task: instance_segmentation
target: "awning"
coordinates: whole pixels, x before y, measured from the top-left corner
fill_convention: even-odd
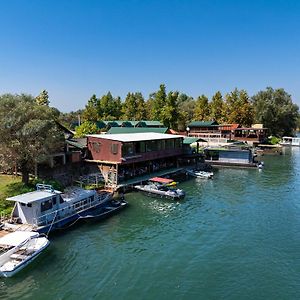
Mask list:
[[[207,142],[207,141],[201,138],[195,137],[184,137],[183,144],[188,145],[198,142]]]
[[[164,178],[158,177],[154,177],[148,180],[150,180],[150,181],[162,183],[168,184],[173,182],[175,180],[171,179]]]

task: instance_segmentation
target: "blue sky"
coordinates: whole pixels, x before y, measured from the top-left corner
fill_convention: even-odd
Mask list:
[[[84,107],[90,96],[94,93],[100,96],[110,91],[115,96],[125,97],[128,91],[141,91],[146,99],[150,93],[156,91],[161,83],[165,83],[168,90],[178,90],[194,97],[203,94],[211,96],[218,90],[225,94],[235,88],[245,89],[252,95],[267,86],[277,88],[282,87],[293,96],[293,102],[300,103],[300,1],[294,0],[256,0],[217,0],[180,1],[120,0],[87,0],[83,1],[69,0],[0,0],[0,93],[30,93],[36,96],[43,89],[48,90],[51,104],[63,111],[77,110]]]

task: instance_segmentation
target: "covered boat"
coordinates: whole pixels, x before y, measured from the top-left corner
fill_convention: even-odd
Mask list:
[[[152,196],[156,196],[170,198],[176,200],[180,199],[185,197],[185,192],[182,190],[177,188],[173,188],[169,186],[167,186],[175,180],[157,177],[155,177],[150,179],[148,183],[143,185],[136,185],[135,188],[140,191],[144,192],[147,195]]]
[[[20,231],[15,231],[17,232],[10,233],[1,238],[0,239],[0,247],[1,251],[0,258],[0,277],[10,277],[17,273],[25,267],[37,257],[45,248],[49,246],[49,240],[45,237],[36,232]]]
[[[112,193],[107,191],[98,192],[94,190],[86,190],[77,187],[72,189],[65,193],[53,189],[51,185],[38,184],[36,191],[31,192],[8,198],[7,200],[16,202],[10,219],[10,220],[3,225],[4,229],[17,230],[22,226],[22,230],[36,231],[47,234],[52,230],[65,228],[65,227],[75,223],[80,218],[91,213],[94,210],[106,205],[107,202],[112,199]]]

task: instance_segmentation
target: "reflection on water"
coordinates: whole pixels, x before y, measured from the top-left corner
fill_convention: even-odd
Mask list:
[[[0,299],[7,299],[122,299],[294,299],[298,299],[300,292],[299,274],[300,270],[300,184],[300,148],[287,148],[282,156],[264,156],[265,167],[261,172],[257,169],[239,169],[221,168],[215,172],[214,180],[191,179],[178,185],[186,191],[186,198],[180,201],[173,201],[146,197],[139,193],[126,194],[130,206],[121,213],[103,222],[92,224],[83,224],[63,234],[53,236],[48,251],[27,269],[13,279],[0,279]]]

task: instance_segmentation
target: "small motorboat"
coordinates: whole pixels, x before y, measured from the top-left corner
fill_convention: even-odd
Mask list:
[[[135,188],[140,191],[144,192],[146,195],[153,196],[151,195],[156,196],[170,198],[176,200],[180,199],[185,197],[185,192],[182,190],[177,188],[173,188],[168,185],[175,180],[169,179],[156,177],[151,179],[150,179],[148,183],[143,185],[136,185]]]
[[[45,248],[49,246],[49,240],[45,236],[40,234],[36,232],[20,231],[16,231],[6,235],[0,239],[0,244],[2,251],[0,255],[0,277],[11,277],[20,271],[36,258]]]
[[[213,172],[200,171],[196,170],[186,170],[187,174],[188,174],[194,177],[208,179],[212,179],[214,174],[213,173]]]

